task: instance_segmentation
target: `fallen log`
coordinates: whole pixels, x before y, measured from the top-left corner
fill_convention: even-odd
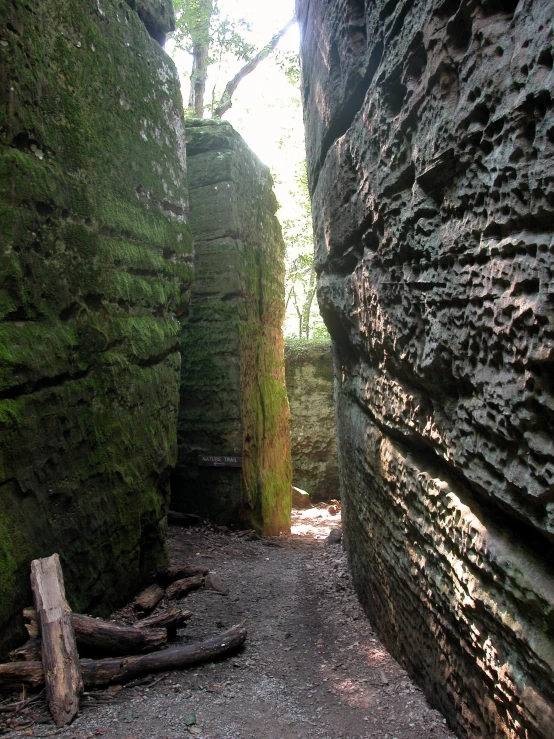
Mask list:
[[[163,651],[124,659],[109,659],[97,661],[87,660],[82,660],[82,667],[85,684],[90,685],[101,685],[124,682],[155,672],[180,669],[221,658],[236,651],[245,642],[247,631],[241,624],[230,629],[217,637],[192,645],[171,647]]]
[[[168,525],[187,527],[191,526],[200,525],[203,523],[203,519],[199,516],[194,514],[185,514],[178,512],[172,511],[168,511]]]
[[[65,591],[60,561],[57,553],[49,557],[31,561],[31,586],[38,618],[41,640],[42,663],[45,677],[46,695],[50,711],[58,728],[68,724],[76,717],[79,709],[79,698],[83,686],[75,637],[71,617],[71,611],[65,597]]]
[[[23,684],[33,687],[37,687],[44,684],[44,673],[41,661],[19,661],[4,664],[0,664],[0,688],[2,691],[13,690],[20,690]]]
[[[191,611],[182,611],[177,608],[170,608],[141,620],[134,624],[132,628],[139,629],[149,629],[162,628],[167,630],[168,635],[183,627],[186,623],[193,615]]]
[[[244,643],[248,632],[241,623],[214,638],[196,644],[171,647],[165,650],[144,655],[121,658],[109,658],[96,661],[85,659],[79,661],[84,682],[87,687],[127,682],[150,673],[180,669],[222,658],[236,652]],[[23,683],[36,687],[43,683],[43,670],[40,662],[15,662],[0,665],[0,688],[20,688]]]
[[[10,652],[8,656],[11,661],[40,661],[42,656],[41,649],[41,638],[37,636],[29,639],[26,643]]]
[[[70,614],[78,646],[96,654],[114,656],[146,653],[167,647],[167,629],[174,631],[182,626],[185,620],[191,616],[189,611],[187,616],[177,609],[171,609],[146,620],[144,631],[138,630],[133,626],[125,626],[79,614]],[[20,647],[10,652],[9,657],[10,661],[32,661],[41,659],[41,641],[39,637],[33,637]]]
[[[170,600],[185,597],[188,593],[201,587],[204,583],[204,578],[201,576],[196,576],[194,577],[185,578],[175,582],[168,587],[165,592],[166,598]]]
[[[185,578],[197,576],[205,576],[209,573],[209,569],[200,567],[185,565],[168,565],[158,567],[153,577],[158,585],[164,588],[166,588],[174,582]]]
[[[78,645],[90,652],[113,656],[146,653],[165,648],[167,644],[167,628],[157,628],[137,629],[133,626],[122,626],[102,620],[79,614],[72,614],[72,621]]]
[[[156,584],[151,585],[138,595],[133,602],[133,607],[139,616],[143,614],[145,615],[151,612],[157,605],[164,596],[164,590]]]

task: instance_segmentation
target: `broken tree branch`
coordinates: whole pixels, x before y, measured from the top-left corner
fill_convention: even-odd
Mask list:
[[[296,21],[296,17],[292,17],[289,21],[269,42],[266,46],[261,49],[249,62],[242,67],[239,71],[227,84],[221,97],[219,104],[213,112],[214,117],[222,117],[232,106],[232,97],[242,79],[255,70],[260,63],[274,50],[282,37]]]

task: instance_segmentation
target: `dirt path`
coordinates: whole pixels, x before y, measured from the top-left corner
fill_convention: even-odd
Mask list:
[[[228,661],[155,677],[149,682],[115,691],[97,691],[84,700],[86,707],[71,728],[56,732],[56,737],[80,739],[183,739],[194,735],[206,739],[325,739],[378,737],[382,739],[445,739],[453,735],[377,639],[353,594],[345,557],[340,545],[325,545],[324,537],[338,520],[320,509],[294,515],[294,535],[275,542],[254,541],[224,531],[171,529],[169,533],[170,552],[174,561],[190,560],[211,568],[231,590],[227,597],[206,589],[190,594],[183,603],[195,614],[184,634],[184,642],[198,641],[247,618],[248,636],[245,651]],[[3,736],[52,736],[53,724],[34,725]]]

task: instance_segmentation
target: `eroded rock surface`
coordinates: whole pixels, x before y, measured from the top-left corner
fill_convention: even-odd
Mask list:
[[[423,686],[462,736],[549,737],[554,723],[554,582],[551,548],[554,538],[553,255],[554,88],[552,7],[548,0],[467,2],[440,0],[362,3],[357,0],[299,1],[308,161],[316,234],[320,308],[334,340],[339,450],[347,547],[360,596],[387,645]]]
[[[79,612],[107,612],[130,597],[144,575],[165,558],[165,517],[169,494],[169,470],[175,459],[179,377],[179,326],[174,313],[184,310],[192,275],[191,236],[186,222],[185,147],[181,97],[175,67],[128,5],[108,0],[46,0],[37,4],[3,0],[0,4],[0,648],[5,650],[18,628],[21,608],[30,604],[29,560],[59,552],[71,606]]]
[[[291,442],[293,485],[309,493],[312,501],[325,501],[340,497],[333,395],[333,359],[329,342],[303,344],[288,340],[285,344],[285,363],[287,392],[290,409]]]
[[[281,323],[284,311],[284,243],[275,213],[277,206],[268,169],[256,157],[228,123],[212,120],[187,122],[187,135],[191,220],[195,243],[196,279],[189,313],[183,317],[181,407],[179,419],[179,460],[172,478],[172,507],[183,512],[196,513],[220,524],[239,523],[273,535],[290,527],[291,491],[290,445]],[[199,466],[200,456],[240,457],[243,466]]]

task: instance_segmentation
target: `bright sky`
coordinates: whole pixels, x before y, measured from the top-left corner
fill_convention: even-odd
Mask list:
[[[277,144],[287,134],[295,136],[295,145],[302,139],[303,129],[299,94],[286,79],[272,58],[263,61],[254,72],[242,80],[233,97],[233,107],[224,117],[238,130],[258,156],[273,170],[282,168],[282,149]],[[247,40],[261,49],[288,21],[294,15],[294,0],[282,0],[278,3],[263,4],[256,0],[220,0],[221,15],[227,14],[232,18],[243,18],[252,25],[252,31]],[[174,48],[170,38],[165,48],[177,64],[180,74],[185,106],[188,97],[191,56]],[[209,103],[214,84],[221,88],[240,68],[244,62],[228,63],[223,71],[212,68],[206,89],[206,98]],[[297,51],[299,43],[297,26],[293,26],[281,40],[278,48],[285,51]],[[291,117],[291,107],[297,109]]]
[[[277,214],[281,221],[296,218],[300,211],[294,193],[294,179],[299,163],[305,158],[304,143],[304,132],[300,93],[287,79],[273,58],[269,57],[260,64],[255,71],[241,81],[233,97],[233,106],[224,116],[243,137],[260,159],[269,166],[274,176],[276,197],[282,208]],[[262,3],[258,0],[219,0],[221,14],[235,19],[243,18],[251,24],[252,32],[247,40],[261,49],[288,21],[294,14],[294,0],[282,0],[276,3]],[[191,57],[187,53],[176,51],[169,39],[165,49],[173,58],[179,69],[185,106],[188,98]],[[229,79],[240,69],[244,62],[227,62],[218,75],[213,68],[206,87],[206,101],[210,101],[214,83],[221,90]],[[278,49],[297,52],[299,44],[298,28],[295,24],[280,41]],[[293,333],[296,319],[291,316],[287,319],[285,333]]]

